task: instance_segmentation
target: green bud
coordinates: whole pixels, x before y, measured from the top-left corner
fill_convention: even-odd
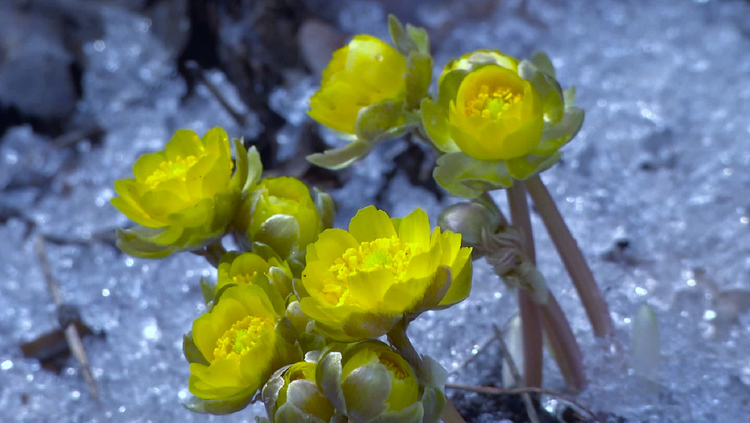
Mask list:
[[[447,207],[443,210],[438,219],[439,225],[442,229],[462,234],[462,244],[465,246],[479,246],[482,241],[482,233],[491,234],[497,232],[501,225],[506,225],[507,223],[497,207],[488,202],[480,200],[458,203]]]
[[[336,413],[335,408],[320,391],[315,381],[315,363],[307,362],[299,362],[280,369],[273,374],[262,390],[262,398],[271,422],[278,423],[294,423],[298,422],[329,423]]]
[[[406,423],[421,423],[424,415],[424,407],[419,399],[420,387],[413,370],[406,360],[388,345],[376,340],[368,340],[353,344],[343,345],[335,344],[322,354],[316,370],[316,379],[318,386],[335,407],[350,418],[360,423],[381,422]]]
[[[631,366],[636,374],[642,377],[649,377],[654,375],[659,369],[661,360],[660,349],[658,322],[656,314],[653,308],[647,304],[643,304],[639,309],[633,321],[631,332],[630,359]]]
[[[314,187],[314,202],[320,218],[320,225],[321,231],[333,227],[335,218],[335,203],[330,195]]]

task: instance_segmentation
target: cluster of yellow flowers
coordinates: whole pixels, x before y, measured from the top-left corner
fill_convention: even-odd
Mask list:
[[[196,396],[185,406],[195,411],[219,414],[233,413],[261,397],[271,422],[438,422],[444,405],[445,371],[428,357],[417,355],[406,337],[406,325],[424,311],[447,308],[468,297],[472,276],[471,248],[462,245],[462,234],[431,228],[427,214],[418,208],[404,218],[393,218],[372,206],[361,209],[350,221],[348,230],[332,228],[334,206],[329,195],[315,190],[314,197],[304,183],[292,177],[261,178],[263,170],[258,151],[230,138],[222,128],[213,128],[201,138],[191,131],[179,130],[163,151],[142,156],[133,167],[134,178],[115,182],[117,196],[111,203],[139,225],[118,231],[118,246],[131,256],[159,259],[184,250],[205,256],[218,270],[218,282],[201,281],[208,312],[196,319],[184,340],[184,354],[190,364],[189,390]],[[352,140],[345,147],[308,157],[314,164],[336,169],[353,163],[382,141],[414,131],[443,152],[433,173],[438,183],[454,194],[473,198],[490,189],[507,186],[547,168],[560,157],[558,149],[574,135],[582,123],[583,113],[572,106],[573,91],[562,92],[554,77],[554,70],[544,54],[520,61],[495,51],[477,51],[449,63],[440,78],[437,100],[427,96],[433,71],[426,31],[390,19],[394,47],[372,36],[359,35],[335,53],[323,75],[321,88],[311,99],[310,116]],[[221,240],[231,235],[239,251],[225,251]],[[387,335],[390,345],[377,339]]]
[[[513,180],[524,180],[548,168],[559,160],[561,147],[575,136],[583,123],[584,111],[572,106],[576,92],[571,88],[563,91],[555,78],[555,69],[547,56],[540,52],[533,54],[530,60],[520,60],[497,51],[479,50],[447,63],[438,81],[439,90],[436,100],[427,94],[432,75],[432,60],[429,55],[429,41],[424,30],[402,25],[395,17],[390,16],[390,30],[395,48],[383,41],[369,36],[357,36],[345,47],[335,52],[332,60],[323,74],[322,87],[312,98],[310,116],[322,124],[340,132],[353,141],[343,147],[307,157],[314,164],[334,169],[346,166],[361,158],[381,141],[401,135],[411,130],[417,131],[441,153],[433,173],[436,182],[453,194],[468,198],[474,198],[489,190],[511,187]]]
[[[427,215],[420,208],[403,218],[394,218],[370,205],[357,212],[347,230],[331,228],[333,206],[329,195],[317,191],[315,200],[306,185],[293,177],[261,178],[262,166],[256,149],[246,150],[241,142],[234,139],[235,157],[232,161],[229,140],[224,130],[215,127],[201,138],[189,131],[178,131],[162,152],[142,156],[133,168],[135,178],[115,182],[118,195],[111,203],[141,226],[119,231],[118,246],[135,257],[160,258],[179,251],[191,251],[215,258],[218,271],[217,284],[202,280],[208,311],[197,319],[184,340],[184,353],[190,364],[189,388],[195,397],[187,406],[195,411],[222,414],[238,411],[248,405],[261,389],[271,422],[374,420],[388,418],[406,422],[436,421],[444,404],[440,371],[432,361],[421,374],[392,347],[376,339],[426,310],[444,308],[463,300],[469,293],[471,281],[471,248],[461,248],[461,235],[431,228]],[[224,251],[221,239],[231,234],[242,251]]]

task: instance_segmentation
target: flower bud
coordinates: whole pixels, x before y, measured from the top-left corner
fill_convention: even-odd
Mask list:
[[[309,362],[298,362],[290,366],[286,366],[275,372],[266,384],[262,391],[262,399],[265,405],[269,419],[274,423],[295,423],[299,422],[326,423],[330,422],[336,412],[334,407],[320,391],[315,381],[316,369],[316,364]]]
[[[356,344],[334,347],[325,352],[318,363],[316,374],[316,381],[324,394],[338,410],[357,422],[366,423],[377,420],[398,423],[421,422],[424,415],[424,409],[419,397],[419,384],[411,367],[403,357],[384,343],[374,340],[368,340]]]
[[[222,259],[218,268],[218,282],[215,288],[216,293],[230,285],[240,285],[251,284],[261,286],[275,302],[277,298],[281,303],[292,294],[292,273],[287,263],[272,257],[267,260],[255,253],[228,253]]]
[[[494,204],[482,201],[472,201],[454,204],[447,207],[442,211],[438,219],[438,224],[443,229],[462,234],[462,245],[467,246],[475,247],[480,245],[482,240],[482,233],[492,234],[496,232],[501,225],[506,225],[507,222]]]
[[[254,243],[263,244],[273,249],[280,258],[287,259],[304,250],[309,243],[314,241],[322,229],[321,217],[306,185],[296,178],[288,177],[266,178],[258,183],[245,201],[235,221],[235,226],[241,234],[240,239],[247,248],[252,247]]]

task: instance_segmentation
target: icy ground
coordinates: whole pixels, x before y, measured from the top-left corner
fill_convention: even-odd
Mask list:
[[[594,339],[571,284],[537,216],[533,216],[539,263],[581,341],[591,385],[577,398],[592,410],[608,412],[632,422],[741,422],[750,414],[750,176],[750,3],[742,1],[685,1],[634,2],[577,0],[568,2],[530,1],[526,12],[515,2],[500,2],[500,8],[483,10],[487,2],[444,1],[433,7],[419,5],[408,18],[422,20],[433,34],[437,71],[449,58],[476,48],[497,48],[522,57],[539,48],[550,53],[562,84],[578,86],[578,105],[588,113],[581,133],[565,150],[563,162],[543,175],[605,294],[617,326],[616,347],[606,348]],[[213,272],[197,257],[185,255],[162,261],[129,259],[98,239],[126,221],[109,203],[114,179],[127,177],[137,155],[160,148],[175,129],[185,127],[201,132],[220,124],[231,133],[254,131],[238,127],[206,91],[199,90],[191,100],[179,102],[187,86],[175,73],[174,60],[153,33],[154,22],[115,8],[105,8],[105,37],[86,46],[88,65],[83,76],[85,98],[77,105],[79,119],[93,119],[107,132],[102,145],[78,144],[79,166],[65,165],[69,158],[27,127],[13,128],[0,143],[0,206],[17,209],[35,225],[13,217],[0,226],[0,408],[4,421],[155,421],[251,421],[259,406],[229,417],[196,416],[178,404],[187,397],[188,367],[181,354],[181,336],[202,310],[199,277]],[[423,316],[409,329],[419,350],[431,354],[451,372],[492,335],[491,323],[503,324],[514,314],[515,297],[479,262],[470,299],[453,309]],[[72,359],[58,376],[41,369],[37,361],[23,358],[18,346],[56,327],[55,311],[34,252],[33,241],[37,233],[79,242],[47,245],[52,267],[67,301],[80,307],[85,323],[106,333],[106,338],[86,338],[85,344],[103,400],[95,404]],[[627,370],[631,318],[644,302],[653,305],[659,320],[662,358],[660,371],[645,379]],[[340,205],[339,224],[346,222],[356,209],[373,202],[396,145],[383,148],[353,169],[348,185],[333,193]],[[411,186],[406,175],[399,172],[379,206],[399,216],[420,205],[435,219],[442,205],[427,190]],[[339,13],[341,28],[385,34],[385,13],[380,3],[353,0]],[[496,349],[490,348],[455,376],[456,383],[498,383]],[[277,93],[286,116],[301,112],[312,81],[302,79],[299,86]],[[48,188],[6,189],[20,178],[49,178]],[[547,388],[563,389],[562,380],[549,359],[545,371]],[[238,97],[221,73],[210,74],[232,102]],[[554,410],[555,402],[549,399],[544,404]]]

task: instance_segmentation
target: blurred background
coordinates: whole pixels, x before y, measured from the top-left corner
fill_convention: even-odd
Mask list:
[[[609,343],[596,340],[563,267],[536,214],[532,215],[540,265],[582,345],[590,386],[576,398],[607,422],[745,421],[750,410],[750,178],[750,2],[742,0],[666,0],[658,2],[515,0],[438,0],[434,1],[352,0],[7,0],[0,2],[0,407],[6,422],[252,421],[264,412],[258,404],[229,417],[194,415],[179,404],[187,399],[188,366],[181,353],[182,336],[204,310],[198,279],[216,274],[200,257],[185,254],[159,261],[132,259],[114,248],[114,228],[129,224],[110,204],[115,180],[131,176],[131,167],[139,155],[161,149],[176,129],[189,128],[201,134],[216,125],[260,149],[268,175],[292,175],[332,194],[338,205],[337,224],[345,225],[357,209],[372,203],[399,217],[420,206],[435,220],[443,207],[456,201],[440,190],[429,176],[435,159],[432,151],[402,140],[384,143],[362,162],[338,173],[311,167],[303,156],[341,144],[334,134],[312,123],[305,111],[333,51],[359,32],[387,38],[387,14],[429,29],[437,75],[448,60],[478,48],[497,49],[520,58],[542,49],[550,55],[563,86],[577,86],[577,105],[586,111],[586,121],[578,137],[565,147],[562,161],[542,176],[581,247],[611,307],[618,333]],[[495,343],[481,349],[493,336],[492,324],[505,325],[516,311],[515,297],[480,259],[470,299],[447,311],[426,313],[409,328],[418,350],[436,358],[452,374],[451,382],[501,386],[501,360]],[[77,362],[69,356],[36,246],[43,239],[51,272],[73,319],[77,316],[100,400],[93,400]],[[633,316],[644,303],[656,309],[660,334],[661,360],[659,370],[645,376],[632,370],[628,351]],[[491,396],[447,390],[469,422],[527,421],[519,397]],[[552,396],[542,396],[543,421],[588,421],[574,407]],[[551,358],[545,358],[545,387],[564,392],[564,383]],[[494,194],[504,207],[505,193]]]

